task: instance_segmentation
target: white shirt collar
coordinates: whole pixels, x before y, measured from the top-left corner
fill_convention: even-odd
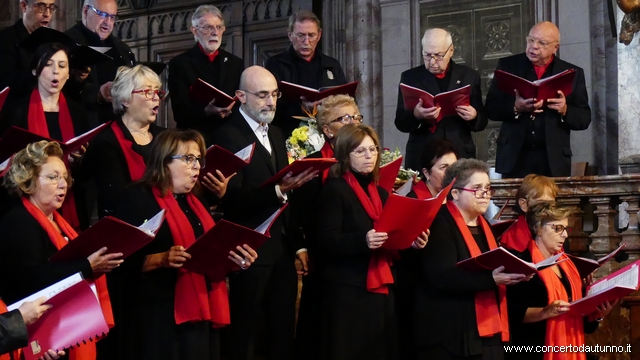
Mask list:
[[[254,133],[258,134],[262,131],[262,127],[261,124],[252,118],[247,114],[243,111],[242,107],[238,110]]]

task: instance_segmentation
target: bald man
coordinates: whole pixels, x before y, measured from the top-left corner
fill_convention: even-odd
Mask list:
[[[471,85],[470,105],[458,107],[456,115],[446,117],[436,124],[440,111],[439,107],[425,108],[421,101],[414,109],[405,109],[402,93],[398,89],[398,99],[395,122],[396,128],[402,132],[409,133],[405,156],[405,167],[420,171],[420,155],[424,146],[435,139],[445,139],[454,143],[458,151],[458,157],[465,158],[475,158],[476,150],[471,133],[484,130],[487,124],[487,120],[482,103],[482,98],[479,75],[471,68],[457,64],[452,59],[455,49],[451,35],[444,29],[435,28],[425,31],[422,41],[422,52],[424,64],[406,71],[402,73],[400,82],[427,91],[433,95]]]
[[[275,186],[260,186],[288,164],[285,141],[281,130],[271,124],[276,111],[276,103],[280,95],[275,77],[267,70],[259,66],[252,66],[243,71],[240,80],[240,89],[235,92],[241,105],[239,111],[231,113],[229,120],[216,131],[213,138],[214,143],[232,152],[236,152],[253,143],[257,144],[251,162],[240,171],[230,181],[218,209],[223,212],[225,219],[255,229],[280,207],[286,204],[289,192],[299,187],[318,174],[305,172],[297,176],[287,176]],[[292,359],[295,321],[295,303],[297,292],[297,275],[294,263],[295,254],[301,247],[287,242],[282,232],[285,213],[280,216],[269,230],[271,238],[258,249],[258,260],[247,270],[229,274],[231,323],[229,327],[229,360],[254,360],[255,334],[259,319],[265,318],[268,340],[267,359],[278,360]]]
[[[524,53],[500,59],[496,69],[504,71],[532,81],[552,76],[569,69],[576,69],[576,75],[573,82],[571,94],[564,94],[558,90],[556,98],[544,99],[524,99],[515,91],[511,93],[501,92],[493,81],[486,99],[486,106],[489,118],[502,123],[497,141],[496,172],[501,173],[503,178],[521,178],[532,173],[548,176],[569,176],[571,172],[571,160],[570,131],[575,130],[586,130],[590,124],[591,116],[583,69],[558,58],[555,54],[559,47],[560,39],[559,29],[552,22],[540,22],[532,27],[526,39],[527,47]]]

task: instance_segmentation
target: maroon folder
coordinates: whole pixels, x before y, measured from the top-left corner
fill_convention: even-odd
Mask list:
[[[88,142],[101,131],[111,124],[109,123],[105,123],[87,132],[65,142],[61,142],[42,136],[33,133],[27,130],[13,126],[6,131],[0,142],[0,161],[7,159],[17,152],[25,148],[28,144],[43,140],[59,142],[65,156],[70,154],[79,149]]]
[[[299,175],[301,173],[310,168],[314,170],[321,172],[329,168],[337,162],[337,160],[333,158],[304,158],[302,159],[298,159],[284,168],[275,175],[262,184],[261,186],[265,186],[271,184],[275,184],[279,182],[290,172],[295,176]]]
[[[421,89],[401,83],[400,86],[404,101],[404,106],[406,110],[413,110],[422,98],[424,108],[428,108],[436,106],[441,108],[437,121],[438,121],[447,116],[457,115],[456,107],[461,106],[470,105],[470,100],[471,86],[467,85],[457,89],[440,93],[435,96]]]
[[[7,98],[10,88],[9,87],[5,87],[1,92],[0,90],[0,110],[1,110]]]
[[[403,157],[401,156],[395,160],[380,167],[380,177],[378,181],[378,185],[389,193],[391,193],[395,184],[396,179],[403,161]]]
[[[484,271],[488,270],[492,271],[501,266],[505,267],[504,272],[517,274],[530,275],[546,268],[557,264],[562,261],[556,261],[563,253],[559,253],[542,262],[535,264],[525,261],[512,254],[501,246],[475,257],[458,262],[456,266],[463,269],[471,271]]]
[[[514,94],[514,89],[518,91],[520,96],[525,99],[535,98],[545,100],[558,97],[557,91],[562,91],[566,97],[572,92],[573,83],[576,73],[575,69],[569,69],[555,75],[535,81],[530,81],[520,77],[501,70],[494,71],[494,79],[499,89],[509,94]]]
[[[60,262],[71,261],[86,258],[103,247],[107,247],[107,253],[123,253],[122,259],[126,258],[153,240],[158,230],[164,219],[165,214],[165,210],[162,210],[147,222],[138,227],[134,226],[115,218],[108,216],[103,218],[95,224],[83,232],[76,238],[63,247],[50,258],[50,261]]]
[[[266,241],[270,238],[269,230],[273,223],[286,207],[286,204],[275,212],[259,226],[255,229],[250,229],[246,227],[224,220],[217,222],[211,229],[201,236],[185,251],[192,256],[184,264],[183,269],[206,276],[211,281],[222,281],[228,273],[237,269],[237,265],[228,258],[230,250],[238,253],[236,247],[246,244],[256,250]]]
[[[205,167],[200,169],[199,180],[202,181],[202,179],[208,172],[216,176],[216,170],[220,170],[225,177],[227,177],[240,170],[251,162],[251,161],[255,147],[255,142],[234,154],[219,146],[215,145],[212,146],[207,149]]]
[[[388,232],[388,238],[382,246],[388,249],[394,249],[399,250],[409,248],[415,239],[423,232],[427,231],[435,218],[452,186],[454,181],[435,197],[422,200],[391,194],[385,204],[381,215],[378,222],[374,226],[377,232]]]
[[[497,239],[502,236],[503,233],[515,223],[515,220],[511,219],[503,220],[496,219],[492,219],[487,221],[490,223],[490,224],[492,232],[495,238]]]
[[[627,244],[622,244],[615,250],[609,254],[597,260],[580,257],[569,254],[567,254],[576,267],[581,277],[581,278],[585,278],[605,263],[615,257],[616,254],[624,248]]]
[[[284,98],[291,102],[301,102],[301,97],[305,97],[307,101],[314,102],[325,98],[332,95],[345,94],[354,97],[357,89],[358,83],[357,81],[337,86],[323,87],[319,89],[315,89],[292,83],[284,81],[280,81],[279,90],[281,91]]]
[[[191,85],[188,96],[200,104],[205,106],[215,99],[214,105],[217,107],[221,107],[225,108],[238,99],[236,96],[232,97],[208,83],[198,77],[195,83]]]
[[[46,304],[53,305],[51,309],[44,313],[40,319],[27,328],[29,336],[29,345],[23,349],[25,360],[35,360],[42,356],[50,349],[57,351],[83,345],[108,333],[109,329],[103,314],[97,297],[88,282],[82,280],[47,300]]]

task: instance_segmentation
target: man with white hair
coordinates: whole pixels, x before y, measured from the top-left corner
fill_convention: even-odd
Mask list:
[[[445,139],[454,143],[459,153],[458,158],[475,158],[476,151],[471,132],[476,132],[484,130],[488,122],[484,112],[480,83],[480,77],[477,72],[466,66],[455,63],[452,59],[455,49],[450,32],[443,29],[433,28],[425,31],[422,41],[422,53],[424,64],[406,71],[402,73],[400,82],[426,91],[435,96],[440,93],[457,89],[467,85],[471,85],[470,105],[458,106],[456,115],[448,116],[436,122],[440,112],[440,107],[424,107],[421,100],[413,109],[405,109],[403,95],[399,90],[395,122],[396,127],[402,132],[410,133],[406,148],[405,167],[420,171],[420,155],[425,144],[436,139]]]
[[[82,21],[65,32],[77,43],[81,45],[96,47],[107,47],[111,49],[104,53],[113,59],[105,61],[85,69],[84,74],[72,72],[72,81],[67,82],[64,89],[66,95],[84,104],[88,111],[97,113],[98,119],[101,123],[107,121],[114,120],[115,116],[112,111],[110,88],[119,66],[134,66],[136,62],[135,57],[128,45],[123,42],[112,34],[117,17],[117,5],[116,0],[85,0],[82,9]]]
[[[214,99],[205,106],[189,98],[189,88],[199,78],[203,80],[232,97],[239,87],[240,77],[244,67],[242,59],[228,52],[221,48],[225,26],[223,15],[218,8],[212,5],[201,5],[196,9],[191,18],[191,28],[196,44],[185,52],[174,57],[169,63],[169,73],[168,84],[171,95],[171,103],[175,120],[178,128],[190,128],[201,131],[208,146],[216,130],[222,125],[233,110],[235,103],[227,107],[217,106]]]

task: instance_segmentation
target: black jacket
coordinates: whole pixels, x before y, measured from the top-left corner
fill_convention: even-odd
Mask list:
[[[200,78],[230,96],[235,97],[235,91],[239,89],[240,77],[244,69],[243,60],[221,48],[213,64],[209,63],[207,56],[199,49],[199,45],[197,44],[185,52],[174,57],[169,63],[169,70],[168,85],[171,96],[171,104],[175,120],[179,128],[190,128],[200,131],[205,138],[207,144],[211,144],[212,138],[216,129],[227,121],[215,115],[207,116],[204,111],[205,106],[194,101],[188,97],[190,87]]]
[[[23,97],[29,94],[36,84],[36,79],[29,68],[32,57],[32,53],[19,46],[20,42],[27,38],[29,34],[21,18],[13,25],[0,31],[0,90],[8,86],[10,87],[8,98],[0,114],[11,111],[14,101]]]
[[[591,120],[591,111],[589,105],[583,69],[555,57],[542,77],[543,79],[569,69],[576,69],[576,75],[574,79],[572,94],[566,96],[567,108],[566,116],[562,117],[554,110],[544,107],[544,112],[535,115],[535,122],[541,122],[545,134],[544,140],[552,176],[569,176],[571,171],[571,157],[570,134],[571,130],[584,130],[589,127]],[[531,126],[530,113],[521,113],[516,120],[514,112],[515,97],[513,93],[508,94],[499,90],[494,82],[492,82],[486,100],[488,115],[491,120],[502,122],[501,129],[497,140],[496,173],[508,173],[512,171],[525,142],[528,130]],[[521,77],[531,81],[537,80],[537,76],[530,60],[523,53],[505,58],[499,60],[496,70],[502,70]]]
[[[410,133],[406,148],[405,166],[415,170],[421,169],[420,160],[423,147],[428,143],[436,139],[446,139],[455,144],[460,158],[476,158],[476,149],[471,132],[476,132],[484,130],[488,122],[482,101],[481,84],[480,77],[476,71],[465,66],[456,64],[451,60],[450,65],[450,80],[447,91],[458,89],[467,85],[471,85],[470,105],[476,109],[477,113],[476,120],[466,121],[456,115],[443,118],[437,125],[434,133],[429,130],[430,124],[423,120],[417,119],[413,114],[413,109],[407,111],[404,107],[404,99],[399,89],[395,121],[396,128],[402,132]],[[441,92],[439,88],[434,75],[430,73],[423,64],[402,73],[400,82],[426,91],[435,96]]]
[[[4,354],[19,349],[28,345],[28,336],[26,324],[24,322],[22,315],[18,309],[0,315],[0,354]]]
[[[265,66],[276,78],[277,81],[284,81],[298,84],[299,80],[297,76],[297,71],[295,67],[295,58],[297,54],[291,45],[288,49],[281,53],[273,56],[266,61]],[[339,61],[317,51],[315,56],[320,56],[320,62],[321,74],[318,75],[319,82],[312,87],[316,89],[323,87],[340,85],[348,83]],[[289,137],[292,131],[299,126],[300,121],[292,118],[292,116],[306,116],[301,108],[300,103],[288,103],[284,99],[280,99],[277,104],[278,109],[273,123],[284,131],[285,137]]]

